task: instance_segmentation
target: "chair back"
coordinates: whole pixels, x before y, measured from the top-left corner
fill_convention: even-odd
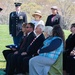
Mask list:
[[[63,70],[62,72],[63,66],[63,53],[61,53],[56,61],[50,68],[50,69],[48,73],[48,75],[63,75]]]

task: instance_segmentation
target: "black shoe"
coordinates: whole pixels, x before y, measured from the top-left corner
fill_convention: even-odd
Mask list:
[[[6,72],[6,69],[2,70],[5,72]]]

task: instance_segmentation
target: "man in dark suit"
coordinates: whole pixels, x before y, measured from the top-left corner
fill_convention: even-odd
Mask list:
[[[20,7],[22,3],[15,3],[14,2],[16,11],[10,13],[9,20],[9,32],[12,37],[13,37],[13,41],[15,45],[18,45],[21,39],[23,34],[21,30],[22,30],[22,26],[23,22],[27,23],[27,17],[26,13],[20,11],[21,8]]]
[[[13,47],[15,48],[11,47],[9,48],[11,49],[3,50],[3,52],[2,52],[7,64],[8,64],[7,61],[7,57],[10,53],[14,53],[16,51],[20,49],[23,42],[26,37],[26,27],[27,23],[23,23],[22,28],[23,36],[19,45],[17,48]],[[7,69],[3,70],[6,71],[6,70]]]
[[[34,38],[36,37],[33,31],[34,29],[34,24],[30,23],[28,23],[25,28],[26,30],[26,35],[25,39],[24,39],[22,44],[21,45],[19,49],[16,49],[18,50],[13,53],[11,53],[7,56],[7,60],[6,73],[8,75],[13,75],[14,73],[15,68],[17,63],[17,58],[24,52],[26,52],[27,47],[28,47]]]
[[[26,32],[26,28],[25,28],[27,24],[28,23],[23,23],[22,28],[23,36],[19,45],[16,49],[16,47],[11,47],[9,44],[9,49],[5,50],[3,50],[3,55],[7,62],[7,57],[10,53],[14,53],[15,51],[20,49],[21,45],[22,44],[27,33]]]
[[[43,36],[44,26],[40,24],[36,27],[35,31],[36,35],[37,35],[35,39],[34,37],[34,39],[27,48],[26,53],[27,54],[20,54],[22,55],[18,57],[17,68],[17,72],[20,73],[24,73],[24,75],[27,71],[28,73],[29,65],[29,59],[36,55],[37,55],[37,50],[43,46],[43,42],[45,39],[44,34]]]

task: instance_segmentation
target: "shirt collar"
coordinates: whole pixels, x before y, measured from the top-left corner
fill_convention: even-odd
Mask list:
[[[32,32],[30,32],[26,35],[29,36],[29,34]]]
[[[36,36],[37,39],[41,34],[37,35]]]

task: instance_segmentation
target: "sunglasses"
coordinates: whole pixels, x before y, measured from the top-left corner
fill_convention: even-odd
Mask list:
[[[24,27],[27,28],[33,28],[31,27]]]

